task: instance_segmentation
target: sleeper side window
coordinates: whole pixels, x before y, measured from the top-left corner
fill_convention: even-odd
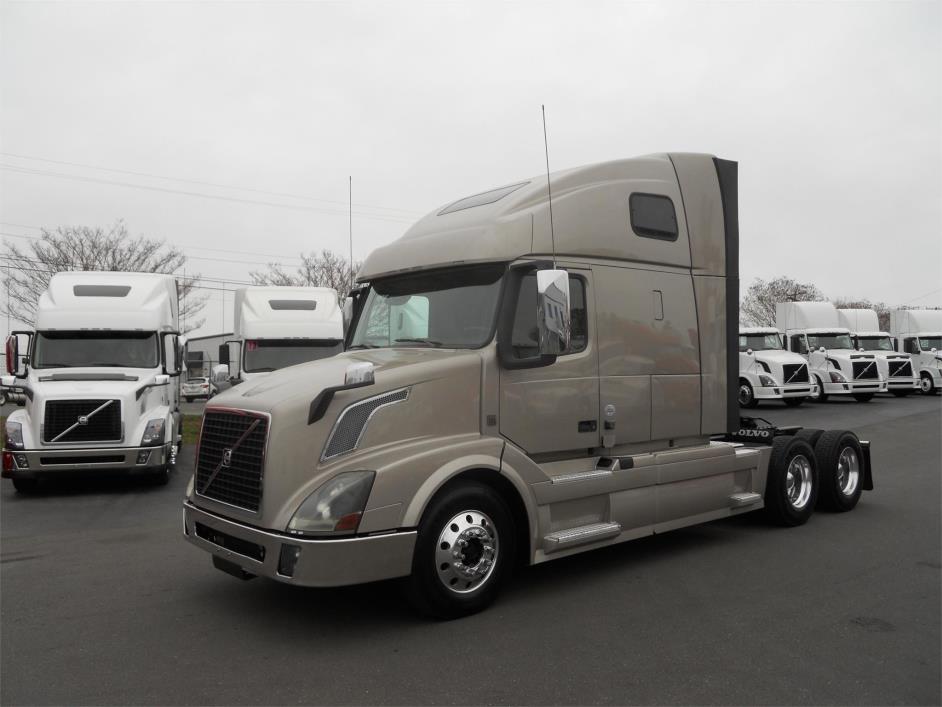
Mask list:
[[[522,278],[515,312],[511,337],[512,354],[514,359],[527,359],[539,355],[539,346],[537,320],[536,276],[534,272]],[[588,339],[588,320],[586,306],[586,290],[585,281],[577,276],[569,275],[571,332],[570,346],[562,355],[578,353],[586,349]]]
[[[676,240],[678,236],[678,226],[675,209],[672,201],[669,197],[662,195],[639,193],[632,193],[629,198],[630,223],[632,229],[637,235],[648,238],[672,241]]]

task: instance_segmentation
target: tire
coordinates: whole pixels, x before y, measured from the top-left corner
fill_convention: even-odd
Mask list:
[[[873,393],[857,393],[853,395],[854,399],[858,402],[864,403],[869,402],[873,399],[874,395]]]
[[[406,594],[411,604],[421,613],[438,619],[453,619],[481,611],[494,601],[513,564],[515,551],[514,522],[506,504],[494,489],[478,483],[457,483],[444,489],[431,501],[420,522],[413,560],[411,575],[404,580]],[[468,552],[475,566],[465,565],[459,558],[468,559]],[[459,539],[469,543],[459,550]],[[463,575],[464,569],[476,575]]]
[[[819,376],[815,376],[816,381],[819,389],[819,392],[817,396],[812,396],[812,400],[819,403],[823,403],[827,401],[829,396],[824,389],[824,385],[822,381]]]
[[[899,398],[907,397],[911,391],[908,389],[898,389],[896,390],[891,390],[892,395]]]
[[[26,495],[34,493],[38,490],[39,482],[37,479],[13,479],[13,486],[18,493]]]
[[[925,395],[933,395],[936,391],[934,381],[931,375],[927,373],[922,373],[920,377],[920,392]]]
[[[817,498],[818,487],[815,454],[812,447],[807,441],[796,436],[778,436],[773,441],[765,493],[765,511],[770,520],[779,525],[792,527],[804,524],[812,515]]]
[[[813,449],[824,430],[815,428],[814,428],[801,428],[794,436],[807,442]]]
[[[850,511],[858,504],[862,491],[864,455],[856,435],[851,432],[842,430],[828,430],[821,435],[815,446],[815,454],[818,465],[819,491],[819,502],[821,507],[838,512]]]
[[[745,379],[740,379],[739,391],[738,398],[740,407],[750,409],[758,407],[758,402],[755,398],[753,389],[750,383]]]
[[[802,405],[807,399],[807,397],[796,397],[794,398],[787,398],[783,399],[786,406],[791,407],[798,407]]]

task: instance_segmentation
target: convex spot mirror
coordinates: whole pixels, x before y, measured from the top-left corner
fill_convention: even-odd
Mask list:
[[[566,270],[537,270],[537,320],[539,332],[539,350],[541,355],[561,355],[569,349],[571,334],[569,277]]]

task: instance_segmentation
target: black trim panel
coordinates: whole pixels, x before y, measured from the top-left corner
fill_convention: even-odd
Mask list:
[[[727,367],[727,430],[731,432],[739,428],[738,387],[733,383],[739,379],[738,350],[739,304],[739,234],[738,211],[738,162],[714,158],[722,201],[725,239],[726,317]]]

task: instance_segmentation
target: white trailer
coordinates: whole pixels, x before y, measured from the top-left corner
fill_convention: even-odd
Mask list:
[[[942,389],[942,310],[891,310],[891,333],[896,340],[897,351],[911,354],[914,369],[919,378],[921,393],[926,394],[935,394]]]
[[[242,288],[235,291],[234,322],[234,339],[219,347],[219,358],[221,363],[229,366],[230,379],[234,383],[245,382],[279,369],[335,355],[343,350],[343,317],[336,291],[331,288],[259,286]]]
[[[855,348],[875,355],[881,376],[886,379],[888,391],[898,397],[904,397],[919,389],[919,378],[913,367],[910,354],[895,351],[890,333],[880,330],[878,313],[871,309],[837,309],[839,323],[850,331],[852,340]]]
[[[849,329],[840,325],[836,308],[829,302],[787,302],[776,304],[776,316],[778,329],[784,332],[786,337],[786,348],[805,357],[808,362],[812,375],[819,388],[817,400],[823,402],[831,395],[850,395],[860,402],[868,402],[877,393],[887,391],[886,380],[880,373],[875,354],[857,352],[853,345]]]
[[[780,332],[775,327],[741,327],[739,331],[739,403],[741,407],[753,408],[762,400],[781,400],[787,405],[793,407],[799,406],[810,397],[819,396],[819,388],[810,375],[806,359],[795,353],[784,350]]]
[[[157,483],[167,483],[181,442],[178,379],[182,366],[184,340],[178,330],[177,286],[172,276],[138,273],[106,272],[63,272],[53,276],[46,292],[39,299],[35,331],[12,333],[7,342],[8,374],[1,383],[24,394],[26,406],[13,412],[6,421],[6,443],[3,454],[3,477],[12,479],[18,492],[33,490],[42,478],[73,476],[83,472],[115,472],[148,476]]]

